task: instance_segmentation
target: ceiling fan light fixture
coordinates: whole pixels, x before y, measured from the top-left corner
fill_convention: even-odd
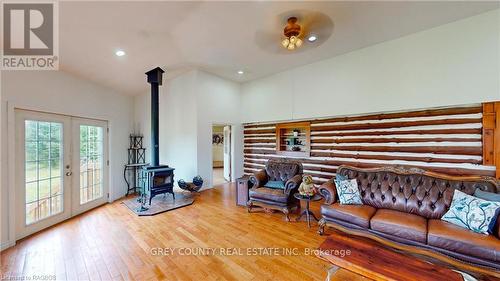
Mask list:
[[[284,48],[287,48],[290,43],[290,40],[288,38],[284,38],[286,39],[283,39],[282,44]]]
[[[302,41],[299,37],[301,31],[301,27],[297,22],[297,18],[295,17],[291,17],[287,20],[287,24],[284,29],[284,33],[285,39],[283,39],[281,43],[283,47],[289,50],[294,50],[294,49],[299,47],[302,45]]]
[[[297,38],[295,44],[297,48],[301,46],[302,44],[302,40],[299,38]]]

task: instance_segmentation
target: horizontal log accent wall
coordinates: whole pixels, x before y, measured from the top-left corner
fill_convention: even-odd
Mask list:
[[[304,167],[304,173],[311,175],[318,184],[333,178],[339,165],[350,165],[360,167],[393,166],[401,165],[417,167],[437,172],[459,175],[480,175],[495,176],[495,166],[483,165],[483,108],[481,104],[462,107],[405,112],[307,120],[311,122],[311,157],[294,159],[301,162]],[[263,168],[269,159],[278,158],[292,158],[276,154],[276,138],[275,133],[276,123],[254,123],[244,125],[244,173],[249,174]]]

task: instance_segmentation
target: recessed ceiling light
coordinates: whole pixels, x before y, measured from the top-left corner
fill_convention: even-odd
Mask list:
[[[236,72],[240,75],[243,75],[244,73],[244,71],[242,70],[240,70]]]
[[[118,50],[115,52],[116,56],[120,57],[125,55],[125,52],[122,50]]]
[[[310,42],[315,42],[317,40],[317,36],[315,35],[312,35],[308,36],[307,40]]]

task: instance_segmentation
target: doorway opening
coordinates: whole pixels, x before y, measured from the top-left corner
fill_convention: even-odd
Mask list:
[[[231,126],[227,125],[212,125],[212,163],[213,171],[212,182],[214,186],[223,184],[231,181]]]

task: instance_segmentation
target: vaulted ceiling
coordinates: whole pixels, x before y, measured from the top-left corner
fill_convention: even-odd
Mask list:
[[[81,77],[117,90],[122,93],[134,95],[148,90],[144,72],[159,65],[167,70],[166,78],[170,79],[181,73],[197,68],[231,80],[243,82],[341,54],[495,9],[499,8],[500,2],[425,2],[353,2],[277,2],[263,1],[241,2],[93,2],[59,2],[60,69]],[[280,36],[287,17],[296,14],[300,15],[325,17],[331,21],[330,35],[321,37],[314,45],[309,45],[297,52],[282,50],[280,46]],[[127,54],[122,57],[114,56],[117,49],[123,49]],[[236,74],[239,69],[246,71],[243,75]]]

